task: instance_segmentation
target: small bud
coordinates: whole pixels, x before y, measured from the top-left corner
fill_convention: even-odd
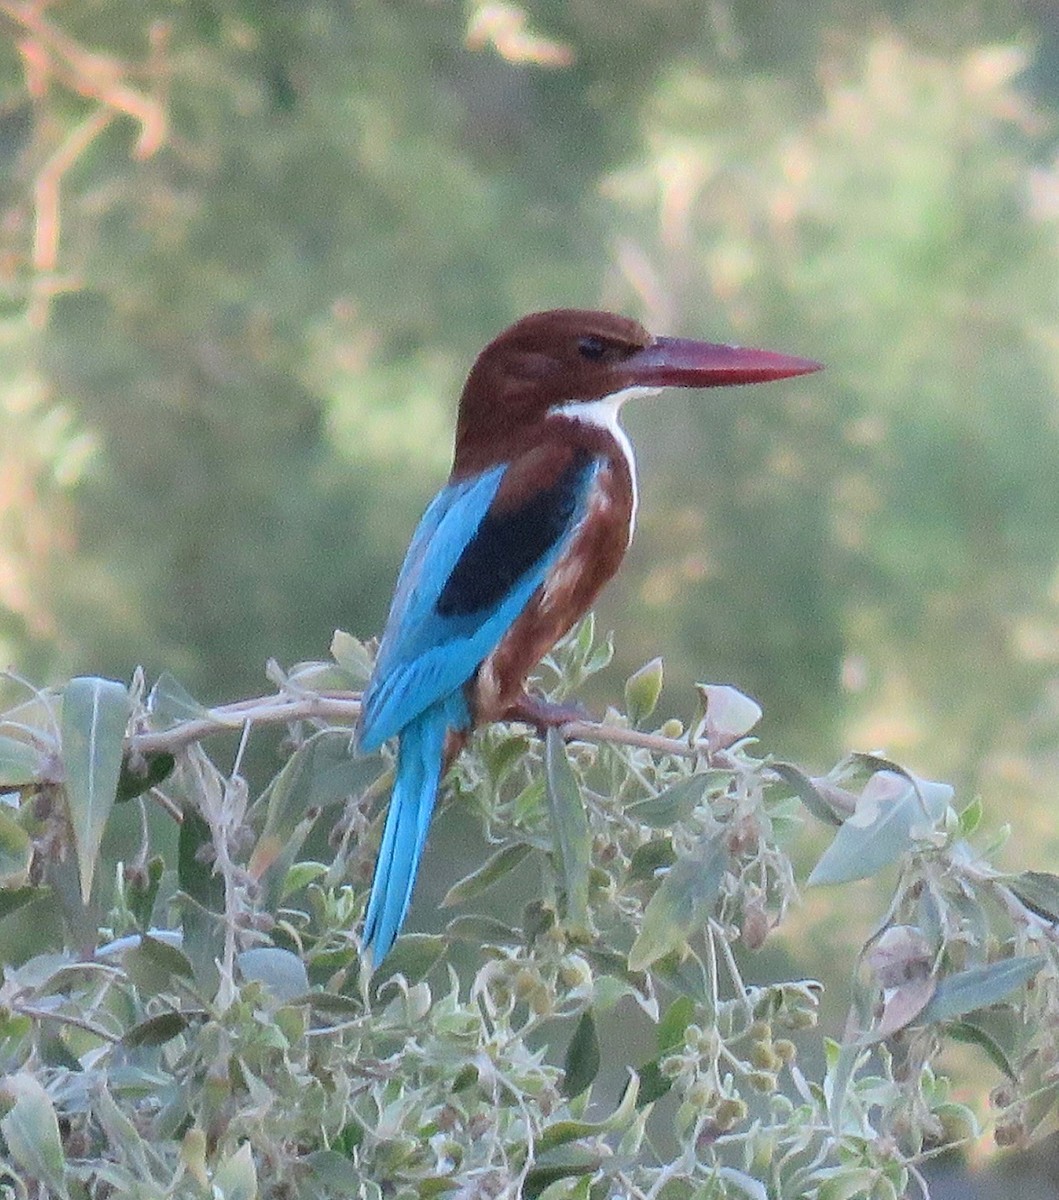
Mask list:
[[[777,1085],[777,1079],[775,1074],[768,1071],[756,1070],[749,1073],[748,1080],[751,1087],[756,1091],[763,1094],[775,1092]]]
[[[662,658],[654,658],[630,676],[625,683],[625,702],[626,712],[631,722],[636,725],[651,715],[657,705],[662,690],[664,671]]]
[[[684,736],[684,728],[683,724],[679,719],[673,718],[668,718],[662,725],[659,730],[661,736],[673,739],[678,739]]]
[[[783,1064],[788,1065],[795,1061],[797,1054],[797,1048],[794,1042],[788,1039],[778,1039],[773,1044],[773,1050]]]
[[[726,1098],[721,1100],[716,1109],[714,1117],[715,1122],[722,1132],[726,1132],[746,1118],[748,1111],[746,1103],[741,1098]]]
[[[775,1052],[770,1042],[758,1041],[753,1044],[750,1051],[749,1060],[753,1066],[759,1070],[774,1073],[778,1072],[783,1066],[783,1061]]]

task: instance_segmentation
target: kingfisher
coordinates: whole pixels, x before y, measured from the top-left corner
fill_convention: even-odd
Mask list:
[[[503,719],[526,722],[539,730],[571,720],[571,708],[552,704],[527,692],[526,677],[582,616],[620,565],[633,535],[638,501],[633,449],[618,420],[623,403],[671,387],[699,388],[770,381],[817,371],[821,363],[769,351],[652,335],[635,320],[605,312],[560,308],[525,316],[490,342],[475,360],[459,400],[452,474],[421,517],[401,568],[374,668],[363,695],[356,739],[362,752],[373,752],[393,736],[398,739],[395,778],[365,918],[363,946],[372,966],[381,963],[401,928],[409,906],[441,780],[476,725]]]

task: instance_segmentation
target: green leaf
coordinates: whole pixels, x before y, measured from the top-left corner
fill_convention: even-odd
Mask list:
[[[673,951],[683,949],[690,937],[706,920],[718,895],[729,857],[723,838],[706,836],[697,843],[698,855],[678,858],[647,905],[641,929],[629,953],[628,963],[631,970],[644,970],[661,957]]]
[[[236,1152],[223,1159],[213,1175],[213,1191],[219,1200],[257,1200],[258,1194],[257,1176],[250,1143],[245,1141]]]
[[[465,941],[479,947],[486,943],[504,945],[516,944],[522,942],[522,933],[514,927],[497,919],[481,914],[462,914],[454,918],[445,926],[445,935],[451,940]]]
[[[731,777],[730,772],[707,771],[692,776],[673,785],[655,796],[628,805],[624,813],[632,819],[651,828],[670,828],[679,822],[688,820],[695,809],[702,801],[707,785],[716,783],[720,778],[727,782]]]
[[[353,1168],[349,1158],[335,1150],[324,1149],[313,1151],[304,1157],[303,1161],[307,1164],[315,1180],[325,1188],[326,1196],[351,1197],[362,1197],[361,1180]]]
[[[983,1050],[996,1067],[1014,1083],[1018,1082],[1016,1070],[1004,1048],[992,1033],[975,1022],[963,1020],[953,1023],[946,1031],[953,1040],[976,1046]]]
[[[156,729],[166,729],[184,721],[201,719],[208,716],[208,709],[194,698],[170,672],[164,671],[159,677],[152,689],[148,698],[147,705],[152,727]]]
[[[23,890],[27,881],[32,855],[32,843],[30,837],[6,807],[0,807],[0,889],[12,889]]]
[[[668,1093],[672,1086],[672,1080],[663,1075],[660,1069],[659,1061],[656,1059],[644,1064],[637,1071],[640,1083],[640,1087],[637,1104],[641,1108],[645,1107]]]
[[[254,947],[240,953],[236,960],[238,968],[245,981],[261,982],[278,1002],[285,1003],[308,992],[309,980],[305,965],[297,955],[280,947]]]
[[[770,765],[771,769],[790,786],[810,814],[822,822],[836,826],[840,826],[842,822],[840,817],[816,787],[808,775],[795,766],[789,763],[773,761]]]
[[[148,995],[155,995],[170,988],[173,977],[191,981],[194,977],[191,962],[181,949],[145,934],[137,943],[124,954],[123,963],[128,976],[141,991]]]
[[[586,1010],[581,1016],[567,1049],[564,1064],[563,1095],[570,1097],[578,1096],[590,1086],[598,1073],[601,1061],[600,1050],[594,1019],[590,1010]]]
[[[131,764],[131,760],[127,757],[123,760],[116,792],[116,801],[120,803],[128,801],[140,795],[164,781],[174,770],[176,761],[175,756],[169,752],[161,751],[151,753],[143,757],[135,770]]]
[[[685,1031],[695,1015],[696,1005],[688,996],[681,996],[671,1003],[657,1026],[657,1042],[659,1053],[664,1054],[683,1043]]]
[[[654,879],[658,871],[672,866],[676,859],[676,855],[669,837],[655,839],[643,844],[636,849],[631,857],[627,876],[630,881],[648,881]]]
[[[447,946],[447,940],[443,935],[405,934],[397,939],[384,961],[376,970],[373,976],[373,985],[377,988],[386,980],[400,974],[411,984],[418,982],[427,975],[444,954]]]
[[[373,660],[364,644],[352,635],[342,630],[335,630],[330,647],[330,651],[335,661],[350,677],[356,686],[361,686],[367,682],[373,669]]]
[[[183,1013],[172,1011],[161,1013],[146,1019],[131,1027],[121,1038],[122,1045],[129,1048],[140,1047],[153,1047],[162,1045],[184,1032],[190,1023]]]
[[[454,907],[478,896],[518,866],[534,847],[524,842],[515,842],[506,845],[492,855],[477,869],[459,881],[450,888],[441,902],[440,908]]]
[[[1026,907],[1044,919],[1055,922],[1059,920],[1059,876],[1047,872],[1027,871],[1006,882],[1011,890]]]
[[[184,811],[179,833],[177,874],[180,887],[202,907],[214,912],[223,911],[224,895],[224,880],[214,872],[212,855],[203,852],[212,849],[212,835],[208,824],[196,810],[188,809]]]
[[[68,682],[63,695],[61,733],[66,795],[78,864],[82,901],[88,902],[104,827],[114,803],[123,760],[124,740],[131,707],[127,689],[120,683],[96,677],[77,677]]]
[[[0,921],[31,901],[49,894],[50,889],[45,887],[23,886],[16,888],[6,888],[0,889]]]
[[[948,1020],[997,1003],[1022,986],[1044,966],[1046,959],[1041,955],[1010,958],[981,967],[971,968],[941,980],[931,1001],[920,1014],[919,1022],[934,1023]]]
[[[57,1117],[50,1097],[38,1081],[27,1072],[19,1072],[6,1078],[0,1086],[0,1097],[14,1103],[0,1123],[0,1128],[12,1158],[21,1169],[44,1184],[50,1192],[61,1197],[68,1195],[64,1180],[65,1164]]]
[[[154,855],[147,861],[144,879],[137,875],[126,885],[126,902],[140,929],[144,931],[150,926],[155,903],[157,898],[165,866],[164,860],[161,855]]]
[[[18,787],[36,781],[41,764],[41,753],[33,746],[25,742],[6,736],[0,736],[0,787]]]
[[[550,728],[547,733],[545,748],[545,764],[548,799],[560,869],[566,897],[566,923],[570,929],[588,936],[590,932],[589,905],[589,871],[591,864],[591,838],[583,798],[558,729]]]
[[[358,757],[351,753],[349,731],[337,729],[322,730],[297,749],[267,789],[267,809],[263,831],[254,848],[248,868],[253,878],[260,879],[285,851],[290,852],[292,835],[309,813],[342,803],[351,795],[364,789],[380,775],[380,761],[376,756]]]
[[[944,812],[952,793],[950,786],[914,779],[904,771],[896,772],[887,767],[872,776],[858,798],[856,811],[843,822],[831,844],[818,861],[807,881],[809,886],[847,882],[871,876],[900,857],[914,843],[914,830],[926,820],[938,820]]]

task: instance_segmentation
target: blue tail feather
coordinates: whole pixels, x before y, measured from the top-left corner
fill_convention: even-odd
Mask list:
[[[462,691],[452,694],[430,707],[405,726],[400,735],[395,780],[372,885],[364,926],[364,947],[371,955],[373,966],[378,966],[389,951],[405,918],[411,899],[443,770],[446,735],[450,729],[465,729],[471,723]]]

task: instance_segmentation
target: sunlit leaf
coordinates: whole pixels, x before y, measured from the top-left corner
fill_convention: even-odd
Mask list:
[[[599,1071],[601,1059],[599,1042],[592,1013],[588,1009],[581,1015],[567,1049],[564,1064],[564,1075],[561,1091],[568,1097],[578,1096],[592,1083]]]
[[[124,741],[130,710],[130,699],[126,688],[120,683],[95,677],[79,677],[68,682],[63,695],[61,730],[66,795],[78,864],[82,900],[88,902],[105,824],[115,801],[123,756]]]
[[[545,759],[548,799],[556,847],[566,898],[566,920],[570,929],[587,934],[590,927],[588,900],[591,859],[591,838],[583,798],[558,729],[550,728],[546,736]]]
[[[679,858],[664,878],[645,909],[642,927],[629,953],[629,968],[635,971],[644,970],[661,957],[685,946],[689,938],[707,919],[718,894],[728,861],[728,852],[722,837],[703,837],[697,844],[697,853]]]

